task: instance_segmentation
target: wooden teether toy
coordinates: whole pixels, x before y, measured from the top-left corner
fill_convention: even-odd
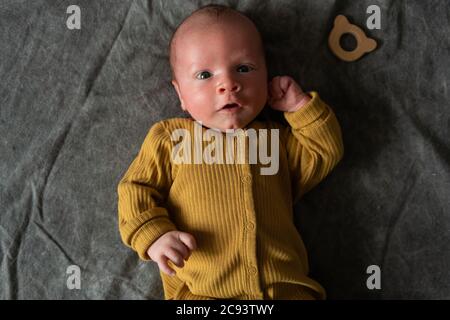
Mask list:
[[[346,17],[342,15],[338,15],[335,19],[333,28],[329,36],[328,41],[329,46],[331,50],[336,56],[342,60],[349,62],[354,61],[358,59],[363,55],[372,51],[377,47],[376,41],[366,36],[362,29],[355,25],[350,23]],[[348,33],[355,37],[357,44],[355,49],[351,51],[347,51],[342,48],[340,44],[340,40],[341,36]]]

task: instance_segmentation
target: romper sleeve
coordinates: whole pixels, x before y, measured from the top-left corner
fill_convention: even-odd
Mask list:
[[[166,232],[176,230],[174,223],[170,220],[168,212],[163,206],[172,183],[171,164],[171,142],[170,137],[163,125],[160,121],[152,127],[146,137],[137,156],[133,161],[118,185],[118,218],[120,234],[123,242],[137,252],[141,260],[151,260],[146,252],[153,242]]]
[[[336,117],[331,108],[321,100],[317,92],[309,92],[311,100],[305,105],[295,112],[285,112],[284,116],[290,125],[287,135],[286,142],[293,194],[294,203],[326,177],[342,158],[344,151],[341,129]]]

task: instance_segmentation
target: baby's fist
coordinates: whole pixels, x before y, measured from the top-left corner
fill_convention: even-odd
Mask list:
[[[293,112],[297,110],[308,102],[310,98],[291,77],[287,76],[277,76],[270,81],[268,90],[269,94],[269,100],[268,102],[271,107],[276,110],[286,112]]]
[[[189,257],[192,251],[196,249],[196,243],[195,239],[191,234],[178,231],[169,231],[157,239],[150,247],[147,251],[148,256],[157,263],[160,270],[169,275],[174,275],[175,271],[167,264],[169,260],[178,267],[182,268],[184,265],[184,260],[188,260]]]

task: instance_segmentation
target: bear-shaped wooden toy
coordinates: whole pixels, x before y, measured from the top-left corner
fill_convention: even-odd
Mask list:
[[[358,59],[363,55],[372,51],[376,49],[377,45],[375,40],[367,37],[361,28],[355,25],[350,23],[347,18],[343,15],[338,15],[335,19],[333,28],[329,36],[328,41],[329,46],[332,52],[339,58],[345,61],[349,62],[354,61]],[[347,51],[342,48],[340,42],[340,37],[345,34],[350,34],[354,36],[356,40],[357,44],[355,49],[351,51]]]

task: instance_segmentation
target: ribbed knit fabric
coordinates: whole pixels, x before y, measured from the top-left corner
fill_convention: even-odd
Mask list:
[[[146,251],[156,239],[168,231],[178,230],[190,233],[196,238],[197,247],[183,268],[172,266],[177,274],[171,277],[161,273],[166,299],[182,299],[186,297],[186,289],[191,297],[233,299],[263,299],[272,293],[280,292],[273,287],[289,284],[313,290],[319,298],[325,298],[325,291],[319,283],[308,277],[308,258],[303,242],[294,224],[293,217],[293,204],[304,194],[320,182],[336,165],[343,156],[343,145],[340,127],[332,110],[320,98],[316,92],[310,92],[311,100],[297,111],[283,114],[291,127],[286,127],[274,122],[252,121],[243,131],[266,129],[279,129],[279,171],[273,175],[262,175],[260,169],[268,164],[251,164],[247,156],[244,164],[176,164],[171,161],[173,147],[180,142],[170,140],[175,129],[186,129],[193,138],[196,131],[193,120],[180,118],[165,120],[153,125],[143,143],[139,153],[118,185],[119,228],[123,242],[136,251],[141,259],[149,260]],[[203,151],[208,147],[209,141],[202,141]],[[201,127],[202,135],[209,128]],[[249,141],[244,135],[247,149]],[[225,142],[224,150],[230,145]]]

